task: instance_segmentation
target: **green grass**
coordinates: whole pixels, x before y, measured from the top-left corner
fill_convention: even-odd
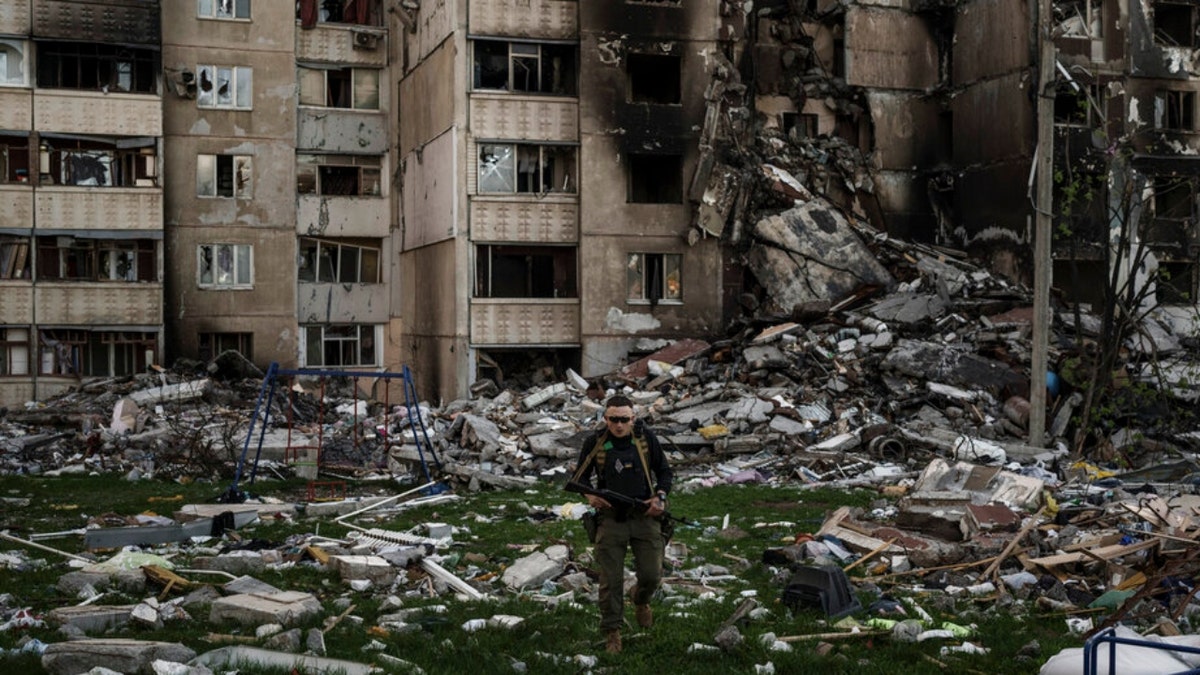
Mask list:
[[[326,613],[301,628],[318,627],[325,617],[338,614],[338,599],[355,603],[354,614],[327,634],[328,656],[360,662],[381,662],[364,646],[384,644],[384,653],[418,665],[428,673],[513,673],[513,663],[522,662],[529,673],[573,673],[586,671],[576,655],[598,658],[598,669],[619,673],[754,672],[755,664],[773,663],[776,672],[869,673],[1031,673],[1061,648],[1080,644],[1067,634],[1062,617],[1027,614],[1023,604],[1001,610],[961,599],[934,619],[980,626],[973,642],[991,650],[983,656],[939,655],[939,648],[955,642],[940,640],[904,645],[884,636],[833,640],[819,651],[817,641],[794,641],[790,652],[772,652],[760,642],[761,635],[798,636],[835,631],[818,609],[792,614],[780,601],[784,572],[761,564],[764,550],[789,543],[798,532],[815,532],[827,514],[839,506],[866,506],[878,497],[874,492],[745,485],[696,489],[673,496],[671,511],[699,522],[697,527],[678,527],[674,541],[687,547],[686,559],[666,572],[672,589],[655,600],[656,625],[650,631],[635,628],[631,611],[622,655],[604,654],[596,606],[585,597],[550,606],[540,592],[561,593],[560,589],[505,590],[496,582],[487,601],[462,601],[449,594],[431,596],[415,590],[402,596],[404,608],[446,606],[443,614],[431,610],[410,620],[413,631],[390,635],[371,630],[381,613],[379,595],[352,592],[334,573],[308,562],[255,576],[278,587],[313,592],[322,602]],[[560,543],[570,546],[575,564],[586,568],[591,556],[580,523],[557,518],[558,508],[578,497],[547,484],[528,491],[464,492],[459,500],[404,510],[363,526],[405,531],[431,521],[459,526],[448,564],[461,578],[488,573],[496,578],[529,550]],[[149,510],[168,515],[181,504],[211,501],[228,486],[214,483],[127,482],[112,476],[0,477],[0,497],[30,499],[28,507],[6,502],[0,526],[19,536],[82,527],[87,517],[105,513],[131,515]],[[20,571],[0,570],[0,593],[11,593],[17,606],[32,606],[39,612],[79,602],[59,594],[54,583],[69,569],[60,555],[25,548],[30,558],[46,562]],[[219,646],[205,641],[207,633],[252,633],[251,629],[208,625],[205,612],[196,612],[191,622],[169,624],[161,630],[126,628],[112,636],[182,642],[200,653]],[[348,529],[326,520],[299,518],[244,527],[239,535],[280,544],[290,535],[311,533],[340,538]],[[738,624],[745,641],[732,651],[688,651],[693,644],[711,645],[715,634],[746,596],[752,594],[769,615]],[[305,497],[304,482],[276,481],[253,485],[253,493],[292,501]],[[726,567],[737,580],[710,583],[708,590],[684,576],[704,564]],[[462,623],[501,614],[519,615],[525,620],[514,629],[490,628],[466,633]],[[39,661],[27,654],[2,660],[12,672],[41,673]],[[80,552],[82,537],[70,536],[41,542],[68,552]],[[1017,661],[1017,650],[1036,637],[1043,654],[1033,661]],[[349,486],[351,494],[390,494],[387,487],[375,483]],[[46,642],[61,640],[52,626],[27,633]],[[24,633],[0,633],[0,647],[12,649]],[[130,604],[143,598],[116,594],[105,601]],[[0,553],[23,548],[17,544],[0,540]],[[859,596],[865,607],[876,598],[865,591]],[[247,675],[272,671],[241,668]],[[926,610],[944,604],[921,601]],[[179,495],[179,501],[152,500]],[[186,553],[175,558],[186,567]],[[909,592],[894,587],[894,597]]]

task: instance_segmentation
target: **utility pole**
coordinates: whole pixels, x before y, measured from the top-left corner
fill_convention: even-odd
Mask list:
[[[1054,82],[1056,66],[1056,55],[1051,26],[1051,0],[1034,0],[1038,5],[1038,24],[1036,33],[1039,44],[1039,68],[1037,106],[1037,136],[1036,167],[1037,189],[1035,205],[1034,248],[1034,295],[1033,304],[1030,387],[1029,446],[1041,447],[1043,443],[1045,431],[1047,356],[1050,317],[1049,294],[1052,279],[1052,262],[1051,239],[1052,224],[1054,143]]]

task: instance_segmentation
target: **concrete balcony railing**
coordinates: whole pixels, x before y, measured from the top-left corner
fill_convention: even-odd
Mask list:
[[[31,89],[11,87],[2,87],[0,91],[0,128],[11,130],[27,130],[32,128],[32,103],[33,93]]]
[[[0,228],[32,228],[34,223],[33,216],[34,191],[30,184],[0,184],[0,204],[4,204],[4,208],[0,208]]]
[[[302,235],[326,237],[386,237],[389,232],[389,200],[385,197],[364,197],[301,195],[298,200],[297,233]]]
[[[0,316],[5,324],[19,326],[32,324],[34,320],[34,294],[32,282],[27,280],[8,280],[0,281]]]
[[[34,288],[34,299],[37,309],[37,324],[44,325],[160,326],[163,321],[163,288],[162,283],[45,282],[40,282]]]
[[[310,29],[300,29],[296,31],[296,59],[303,61],[344,64],[350,66],[360,65],[375,67],[384,67],[387,62],[387,29],[375,27],[361,26],[319,24]]]
[[[84,230],[163,231],[163,196],[161,188],[119,188],[63,186],[42,186],[35,191],[37,225],[41,228]]]
[[[325,323],[387,323],[389,319],[388,288],[387,284],[346,284],[302,282],[298,284],[298,319],[300,324]]]
[[[108,93],[97,91],[60,90],[36,90],[34,94],[33,111],[35,128],[41,132],[73,133],[95,135],[162,137],[162,101],[159,95]]]
[[[475,195],[470,200],[471,239],[475,241],[496,242],[519,242],[565,244],[579,242],[579,204],[577,195],[553,195],[534,200],[525,195],[509,196]]]
[[[567,142],[579,142],[578,99],[570,98],[474,92],[470,96],[471,135],[479,139],[519,139],[530,142],[548,141]]]
[[[382,154],[388,150],[387,114],[377,111],[365,111],[336,108],[300,106],[298,113],[297,147],[303,150],[318,150],[323,153]]]
[[[540,299],[518,298],[508,299],[478,298],[471,301],[470,315],[471,343],[478,346],[552,345],[557,346],[571,346],[580,344],[580,303],[578,299]]]
[[[578,39],[578,3],[558,0],[493,0],[489,2],[469,2],[468,24],[473,34],[500,36],[509,38]]]

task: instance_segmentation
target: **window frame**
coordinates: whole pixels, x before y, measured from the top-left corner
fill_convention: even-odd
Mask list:
[[[348,324],[305,324],[301,326],[302,346],[301,355],[305,367],[320,368],[359,367],[374,367],[381,365],[382,357],[380,350],[383,326],[375,324]],[[339,358],[337,363],[328,363],[331,348],[353,344],[350,352],[337,352],[356,355],[358,361],[348,364]],[[361,362],[367,348],[371,353],[371,363]],[[347,335],[341,336],[329,334],[337,330],[346,330]],[[363,341],[370,339],[370,344],[364,348]],[[319,363],[313,363],[313,356],[319,357]],[[353,328],[354,336],[347,333]]]
[[[577,183],[579,150],[576,144],[556,143],[525,143],[482,141],[477,142],[477,154],[476,193],[480,195],[578,195]],[[537,150],[536,169],[531,172],[521,171],[522,162],[529,161],[528,157],[522,158],[522,153],[527,153]],[[546,156],[551,153],[571,154],[565,171],[558,170],[552,161],[556,158]],[[490,154],[497,159],[489,165],[493,168],[488,173],[499,178],[489,179],[485,174],[488,149],[506,149]],[[503,180],[512,188],[504,190],[492,188],[493,180]],[[548,184],[551,189],[522,189],[522,183],[531,188],[545,188]],[[555,189],[561,175],[563,188]],[[521,174],[534,174],[533,178],[522,178]],[[509,173],[507,178],[501,175],[500,170]],[[548,166],[553,176],[546,176]]]
[[[198,333],[198,354],[202,360],[211,360],[222,352],[232,348],[239,352],[249,361],[253,362],[253,332],[227,332],[213,331]],[[235,347],[228,346],[230,342],[237,343]]]
[[[477,243],[475,249],[474,299],[577,299],[579,295],[578,268],[578,246],[567,244],[501,243]],[[514,267],[522,264],[521,257],[525,258],[521,278],[515,280]],[[524,285],[524,292],[515,292],[496,289],[498,285],[511,289],[518,285]],[[537,293],[537,289],[547,289],[551,292]]]
[[[197,106],[202,109],[253,111],[253,67],[209,64],[203,64],[196,67],[196,77],[197,89],[196,96]],[[230,79],[232,94],[227,102],[222,102],[218,97],[219,93],[212,90],[219,86],[220,77],[223,71],[227,71]],[[212,83],[207,91],[202,87],[206,75]],[[242,102],[243,93],[247,100]],[[242,85],[243,79],[245,83],[244,90]]]
[[[297,184],[297,194],[330,197],[356,197],[379,198],[386,197],[383,178],[384,155],[329,155],[298,153],[296,174]],[[352,180],[357,187],[351,192],[333,192],[331,186],[340,179],[334,174],[339,171],[358,174]]]
[[[32,260],[36,254],[31,255],[31,249],[36,248],[31,245],[30,237],[19,235],[0,234],[0,280],[30,280],[32,272]]]
[[[472,73],[471,90],[477,92],[505,92],[522,95],[577,97],[579,93],[578,75],[579,71],[579,51],[578,44],[521,40],[507,40],[478,37],[472,40]],[[501,44],[505,46],[505,61],[506,74],[504,86],[484,86],[484,79],[490,80],[493,76],[485,76],[481,59],[485,56],[494,57],[499,56],[479,49],[484,45],[495,46]],[[516,62],[535,59],[537,71],[533,78],[534,88],[518,88]],[[561,90],[555,91],[552,71],[553,60],[569,53],[571,57],[568,67],[569,73],[560,78]],[[519,52],[520,49],[532,49],[536,52]]]
[[[160,92],[158,84],[161,59],[158,51],[149,48],[66,40],[48,40],[37,43],[36,75],[34,80],[38,88],[80,91],[103,91],[107,93],[156,94]]]
[[[252,200],[253,176],[253,155],[199,153],[197,157],[196,172],[196,197],[201,198]],[[222,162],[228,159],[229,183],[229,194],[222,194]],[[203,165],[212,157],[211,180],[202,183],[202,173],[209,172],[210,168]],[[211,183],[212,193],[204,192],[201,187]],[[246,177],[242,178],[243,170]]]
[[[686,157],[681,153],[674,154],[658,153],[626,153],[627,191],[626,204],[664,205],[678,205],[684,203],[684,186],[683,171]],[[662,195],[654,198],[658,193],[651,193],[638,189],[637,185],[649,185],[656,184],[661,188],[670,187],[670,194],[663,190]],[[669,159],[672,164],[672,181],[668,187],[662,180],[666,172],[665,164]],[[643,162],[658,162],[658,166],[646,166]],[[651,176],[655,179],[656,183],[650,180]]]
[[[237,21],[252,21],[252,0],[197,0],[197,18],[204,20]],[[222,14],[221,5],[227,1],[232,7],[232,13]],[[245,16],[238,15],[244,6]]]
[[[311,237],[299,237],[299,261],[297,273],[297,283],[366,284],[382,284],[382,242],[368,246],[364,241],[356,239],[339,241],[334,239]],[[365,262],[369,257],[374,259],[375,280],[367,280],[365,270],[369,267]],[[355,267],[354,274],[347,276],[346,264],[352,252]],[[327,271],[334,278],[324,278]],[[326,257],[324,251],[331,251]],[[312,254],[307,253],[311,247]],[[311,271],[311,277],[306,271]]]
[[[4,66],[0,70],[0,87],[26,88],[30,87],[30,52],[31,44],[29,40],[5,37],[0,39],[0,46],[7,46],[7,49],[0,48],[0,56]],[[9,62],[10,53],[19,53],[20,57],[18,65],[20,72],[20,81],[15,81],[8,76],[12,66]]]
[[[24,377],[32,374],[33,356],[34,352],[31,341],[31,329],[27,326],[6,326],[0,325],[0,377]],[[20,351],[24,351],[23,368],[15,368],[22,361],[19,355]],[[23,336],[16,335],[23,332]]]
[[[345,110],[376,112],[381,110],[380,84],[382,72],[377,68],[350,67],[338,68],[318,68],[299,66],[297,81],[299,89],[298,95],[299,105],[304,106]],[[331,100],[332,90],[330,83],[330,74],[348,75],[346,82],[350,95],[349,105],[338,105]],[[320,80],[321,89],[319,93],[306,90],[306,82]],[[362,83],[359,76],[370,73],[373,78],[373,97],[368,92],[372,86],[371,82]],[[316,100],[323,101],[317,104]]]
[[[159,239],[117,239],[91,238],[68,235],[45,235],[36,237],[37,259],[37,276],[39,281],[82,283],[89,282],[112,283],[137,283],[158,282]],[[127,259],[130,265],[126,274],[121,275],[115,270],[104,271],[103,252],[131,252]]]
[[[222,243],[197,244],[196,271],[196,279],[197,287],[203,290],[251,290],[254,286],[254,245],[223,242]],[[220,280],[218,269],[223,248],[230,249],[230,270],[231,278],[227,281]],[[210,268],[207,272],[209,279],[205,281],[206,267]],[[205,259],[205,252],[209,252],[209,260]],[[241,279],[244,274],[249,279]],[[245,254],[243,268],[243,258],[241,253]]]
[[[1185,49],[1195,49],[1200,47],[1200,35],[1197,35],[1197,31],[1200,27],[1200,7],[1188,2],[1173,2],[1161,0],[1154,0],[1152,4],[1154,13],[1152,25],[1153,41],[1155,45]],[[1184,26],[1182,30],[1177,33],[1173,31],[1170,33],[1160,30],[1159,10],[1165,5],[1170,5],[1173,12],[1182,13],[1187,13],[1191,26]],[[1175,37],[1179,34],[1191,36],[1190,44],[1179,44]],[[1181,22],[1175,21],[1162,21],[1161,23],[1169,25],[1173,28]],[[1170,38],[1169,40],[1159,39],[1162,37]]]
[[[626,299],[627,304],[647,304],[652,305],[661,304],[682,305],[684,301],[683,255],[678,253],[668,253],[644,251],[628,252],[626,258],[626,284],[627,288]],[[657,261],[656,268],[661,274],[657,298],[649,290],[648,285],[645,281],[646,273],[646,263],[649,258]],[[670,290],[672,270],[676,277],[674,290]]]
[[[1160,131],[1167,131],[1189,133],[1197,131],[1197,92],[1172,89],[1161,89],[1156,91],[1153,99],[1154,103],[1154,129]]]

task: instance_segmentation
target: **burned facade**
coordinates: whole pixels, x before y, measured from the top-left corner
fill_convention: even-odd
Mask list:
[[[160,57],[160,8],[158,0],[77,3],[52,1],[0,4],[0,196],[0,376],[0,406],[47,397],[84,378],[140,373],[163,357],[163,190],[160,182],[163,118],[158,76]]]

